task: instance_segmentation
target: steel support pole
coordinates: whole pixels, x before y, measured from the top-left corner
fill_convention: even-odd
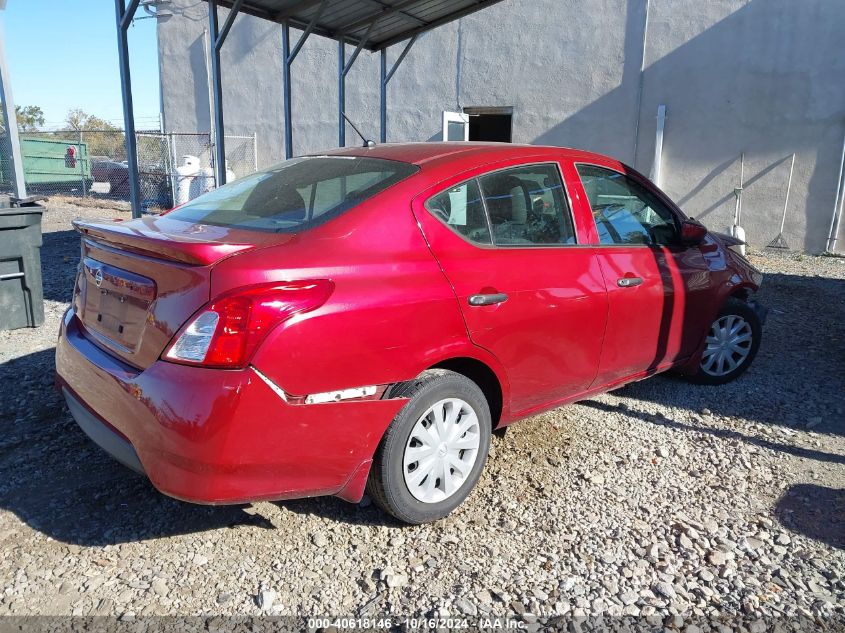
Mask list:
[[[216,45],[218,49],[222,47],[223,43],[227,37],[237,15],[244,0],[234,0],[226,20],[223,25],[217,37],[217,41]]]
[[[128,180],[130,200],[133,218],[141,217],[141,207],[139,173],[131,80],[128,46],[127,30],[133,18],[140,0],[131,0],[129,7],[124,4],[124,0],[115,0],[120,77],[123,107],[125,143],[128,169]]]
[[[387,67],[387,47],[381,49],[380,62],[380,142],[387,143],[387,87],[394,74],[409,52],[420,34],[415,34],[407,43],[397,59],[388,72]]]
[[[0,102],[6,124],[12,170],[12,183],[16,198],[22,199],[27,197],[19,140],[16,115],[10,77],[6,61],[4,43],[4,33],[0,30]]]
[[[209,10],[209,26],[210,86],[210,94],[214,147],[214,171],[216,187],[226,184],[225,134],[223,114],[223,102],[220,51],[239,11],[243,0],[237,0],[233,2],[226,20],[220,29],[217,7],[217,0],[208,0]]]
[[[293,157],[292,144],[292,123],[291,114],[292,110],[291,87],[291,65],[301,50],[304,44],[316,26],[324,10],[328,4],[328,0],[322,0],[318,9],[292,49],[290,45],[290,25],[288,20],[284,20],[282,24],[283,82],[284,126],[285,150],[285,155],[288,160]]]
[[[338,147],[345,147],[346,137],[346,122],[342,115],[345,111],[345,80],[346,76],[345,69],[346,65],[345,54],[345,40],[341,37],[338,43]]]
[[[223,186],[226,181],[225,154],[225,145],[222,94],[222,83],[220,65],[220,36],[217,6],[217,0],[208,0],[211,66],[211,89],[214,138],[215,142],[214,153],[214,165],[215,179],[217,186]]]
[[[339,41],[338,107],[339,147],[345,147],[346,125],[346,121],[344,117],[345,109],[345,79],[358,57],[361,51],[366,44],[377,21],[373,21],[368,28],[364,35],[359,41],[349,60],[345,60],[345,40],[342,36]]]
[[[173,133],[164,133],[167,143],[170,165],[169,174],[170,172],[172,206],[176,206],[177,202],[176,202],[178,183],[177,160],[175,143]]]
[[[291,79],[290,36],[290,28],[289,24],[286,20],[282,26],[283,70],[283,95],[284,129],[285,158],[290,159],[293,155],[292,150],[291,91]]]
[[[387,80],[386,76],[387,70],[387,47],[380,50],[380,143],[386,143],[387,133]]]
[[[82,129],[77,130],[78,145],[77,149],[78,155],[78,160],[80,171],[80,181],[83,197],[87,197],[88,193],[85,180],[85,163],[87,159],[83,157],[82,144]]]

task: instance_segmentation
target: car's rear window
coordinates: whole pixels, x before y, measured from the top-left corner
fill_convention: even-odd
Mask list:
[[[420,168],[411,164],[383,159],[359,157],[321,156],[298,158],[286,161],[271,168],[245,177],[198,197],[168,214],[171,219],[251,230],[278,232],[298,232],[337,216],[416,172]]]

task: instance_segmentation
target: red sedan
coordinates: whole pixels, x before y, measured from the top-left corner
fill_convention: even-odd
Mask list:
[[[611,158],[570,149],[502,144],[424,143],[341,150],[294,159],[211,192],[167,214],[124,222],[78,222],[83,255],[71,308],[64,317],[57,348],[58,383],[77,422],[92,439],[123,463],[146,474],[159,491],[180,499],[211,504],[330,495],[357,502],[367,489],[378,504],[404,522],[419,523],[446,516],[472,491],[487,457],[492,431],[520,419],[672,368],[702,383],[719,384],[735,379],[750,366],[759,345],[764,311],[751,300],[762,275],[730,247],[730,238],[707,232],[638,173]]]

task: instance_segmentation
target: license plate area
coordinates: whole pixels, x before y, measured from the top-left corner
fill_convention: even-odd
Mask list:
[[[134,352],[139,344],[150,307],[156,295],[156,286],[154,281],[148,278],[98,261],[91,258],[84,258],[83,263],[83,274],[85,279],[82,321],[88,329],[126,351]]]

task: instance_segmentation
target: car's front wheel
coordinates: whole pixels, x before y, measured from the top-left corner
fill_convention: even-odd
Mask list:
[[[691,378],[694,382],[716,385],[727,383],[737,378],[749,368],[756,354],[760,344],[762,333],[762,325],[759,317],[752,307],[739,299],[729,298],[717,316],[708,332],[698,370]]]
[[[410,400],[395,417],[376,451],[368,483],[368,493],[381,508],[404,522],[418,524],[436,520],[447,515],[463,502],[478,481],[489,451],[491,431],[491,417],[488,404],[481,389],[468,377],[446,370],[428,370],[414,380],[395,386],[390,397],[404,397]]]

